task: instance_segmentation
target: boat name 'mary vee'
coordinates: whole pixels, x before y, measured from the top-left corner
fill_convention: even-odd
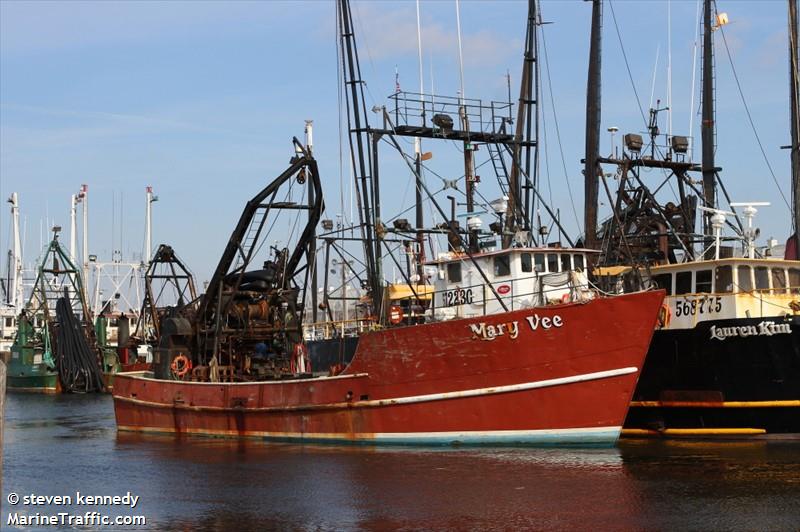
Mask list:
[[[791,324],[777,324],[772,321],[762,321],[757,325],[722,327],[712,326],[710,329],[710,338],[722,341],[730,337],[767,336],[772,336],[776,334],[791,334]]]
[[[495,324],[488,324],[484,322],[469,325],[472,335],[472,339],[478,339],[491,341],[507,333],[510,339],[516,339],[519,335],[519,322],[515,320],[511,322]],[[531,330],[535,331],[540,327],[545,330],[553,328],[559,328],[563,326],[563,321],[560,315],[555,315],[552,317],[541,317],[537,314],[524,318]]]

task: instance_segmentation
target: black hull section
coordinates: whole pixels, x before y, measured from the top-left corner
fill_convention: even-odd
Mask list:
[[[327,371],[332,367],[336,365],[341,364],[345,366],[350,363],[355,353],[358,343],[358,337],[347,337],[343,338],[336,338],[324,340],[315,340],[307,342],[307,347],[313,371]]]
[[[731,408],[693,407],[682,408],[670,407],[653,408],[632,406],[627,416],[624,427],[627,430],[632,428],[660,432],[666,429],[763,429],[765,435],[788,434],[800,437],[800,407]],[[716,437],[713,433],[690,433],[685,434],[686,437]],[[744,433],[740,435],[748,437],[752,435]],[[673,435],[666,431],[665,436]],[[733,433],[727,436],[738,437]],[[751,434],[756,437],[762,434]]]
[[[659,430],[666,429],[763,429],[768,434],[784,433],[800,434],[800,317],[777,318],[724,320],[699,323],[695,329],[657,331],[654,335],[624,428]]]

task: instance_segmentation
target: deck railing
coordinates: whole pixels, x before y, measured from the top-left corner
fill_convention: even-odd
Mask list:
[[[494,314],[504,311],[491,289],[484,282],[425,293],[392,299],[384,311],[391,314],[393,306],[402,309],[401,322],[429,322],[460,317],[474,317]],[[509,311],[553,304],[587,300],[596,296],[596,289],[588,284],[576,282],[577,272],[571,271],[552,274],[534,275],[512,279],[495,281],[491,283]],[[305,324],[303,328],[305,340],[318,340],[355,336],[364,332],[381,328],[376,317],[361,317],[347,320],[332,320]],[[530,286],[533,280],[533,290],[526,290],[519,285]],[[503,285],[509,287],[507,292],[501,293]],[[453,309],[452,314],[446,309]]]

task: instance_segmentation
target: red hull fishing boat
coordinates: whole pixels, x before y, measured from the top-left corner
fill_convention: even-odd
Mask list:
[[[517,134],[507,133],[512,105],[396,91],[393,113],[381,107],[383,128],[371,128],[367,120],[348,1],[342,1],[338,12],[354,172],[360,198],[361,222],[351,229],[333,227],[333,221],[320,219],[325,206],[308,126],[305,146],[295,139],[291,166],[248,202],[203,296],[153,317],[158,334],[153,373],[118,374],[113,390],[119,430],[196,435],[364,443],[440,444],[560,444],[611,445],[617,440],[663,302],[663,290],[607,297],[590,286],[586,272],[591,250],[549,241],[545,225],[532,232],[531,213],[544,207],[558,225],[558,218],[535,189],[531,165],[533,105],[535,2],[531,2]],[[417,184],[417,221],[381,219],[378,142],[381,138],[402,153],[397,135],[464,143],[468,226],[462,229],[454,214],[447,216],[421,177],[424,159],[418,147],[409,168]],[[363,252],[355,305],[358,337],[348,338],[347,290],[344,282],[339,299],[328,285],[331,254],[346,263]],[[476,212],[473,153],[479,148],[492,157],[504,197]],[[315,342],[356,348],[327,367],[314,358]],[[287,239],[273,215],[308,216],[302,231]],[[425,261],[425,238],[447,238],[447,251]],[[438,213],[440,223],[427,229],[422,222],[423,192]],[[325,245],[324,289],[317,290],[317,238]],[[404,281],[386,284],[382,261],[393,260]],[[316,337],[318,309],[328,317],[322,328],[340,332],[334,337]],[[491,232],[483,230],[479,215],[494,210]],[[271,249],[261,269],[252,269],[259,249]],[[338,299],[344,318],[335,322],[331,300]],[[294,244],[280,248],[266,244],[277,240]],[[406,256],[405,269],[394,254]],[[303,227],[298,218],[287,227]],[[315,234],[319,221],[326,232]],[[458,127],[450,115],[461,117]]]
[[[156,380],[141,374],[119,374],[115,380],[114,396],[118,429],[178,434],[377,443],[546,443],[613,444],[618,437],[656,322],[663,292],[645,292],[637,294],[512,312],[507,314],[404,327],[362,334],[352,363],[338,376],[259,382],[209,383]]]

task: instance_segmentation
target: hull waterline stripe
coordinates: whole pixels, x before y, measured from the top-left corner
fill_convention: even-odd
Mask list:
[[[29,393],[52,394],[56,394],[58,390],[56,387],[21,387],[7,386],[6,389],[8,392]]]
[[[442,393],[402,397],[387,399],[317,404],[294,405],[248,408],[243,406],[233,407],[199,406],[176,403],[170,404],[147,401],[130,397],[114,396],[114,400],[145,406],[157,408],[172,408],[196,411],[243,412],[276,412],[322,410],[336,410],[358,408],[369,408],[467,398],[505,393],[510,393],[589,381],[627,375],[639,372],[637,367],[626,367],[617,369],[525,383]]]
[[[757,428],[684,428],[675,428],[671,429],[658,430],[642,429],[622,429],[622,436],[628,437],[645,436],[711,436],[742,435],[759,435],[766,434],[766,430]]]
[[[706,401],[632,401],[629,407],[650,408],[773,408],[800,407],[800,400],[779,400],[775,401],[724,401],[720,402]]]
[[[618,438],[621,426],[565,428],[561,429],[429,432],[367,433],[315,433],[248,431],[186,428],[181,430],[174,427],[143,427],[119,425],[118,430],[128,432],[139,432],[157,434],[181,434],[206,436],[284,440],[298,440],[328,442],[397,443],[397,444],[434,443],[448,444],[453,443],[483,443],[554,442],[597,443],[601,442],[612,443]]]

